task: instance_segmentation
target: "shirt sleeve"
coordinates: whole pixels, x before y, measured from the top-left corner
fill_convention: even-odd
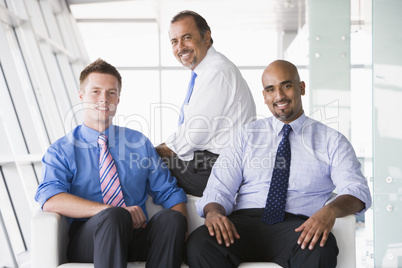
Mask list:
[[[243,149],[241,135],[236,134],[236,138],[233,145],[226,148],[222,151],[213,167],[206,187],[201,198],[196,203],[197,212],[201,217],[205,217],[204,212],[204,207],[209,203],[218,203],[223,206],[227,215],[232,213],[236,195],[242,183],[243,179],[242,175],[243,171]]]
[[[183,189],[179,188],[175,177],[173,177],[167,167],[157,153],[153,145],[148,140],[147,144],[148,156],[151,161],[148,161],[150,164],[148,172],[148,179],[147,188],[149,193],[153,198],[153,202],[158,205],[161,205],[165,208],[170,208],[175,205],[180,203],[187,202],[187,197]]]
[[[335,185],[338,196],[341,195],[352,195],[365,203],[365,208],[361,211],[356,214],[358,215],[363,214],[367,209],[371,207],[372,201],[368,185],[367,180],[362,173],[361,169],[361,165],[356,156],[354,149],[346,137],[339,133],[337,133],[337,137],[331,145],[332,149],[330,150],[331,168],[331,177]]]
[[[52,145],[47,151],[42,159],[42,169],[41,182],[38,188],[35,196],[35,200],[43,207],[44,203],[51,197],[55,195],[63,192],[68,193],[70,190],[71,181],[74,175],[70,171],[66,160],[68,157],[64,156]]]
[[[234,95],[235,85],[232,85],[224,73],[218,71],[212,73],[202,81],[198,88],[194,92],[189,104],[184,106],[184,122],[178,128],[176,132],[169,136],[165,143],[173,151],[183,160],[188,161],[192,159],[194,151],[204,148],[206,144],[210,143],[211,139],[218,130],[221,121],[226,120],[230,121],[230,118],[225,118],[228,110],[234,100]],[[196,86],[197,88],[197,79]]]

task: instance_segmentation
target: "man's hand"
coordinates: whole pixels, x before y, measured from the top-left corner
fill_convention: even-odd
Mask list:
[[[335,223],[336,215],[334,211],[329,206],[325,206],[313,215],[300,226],[294,230],[297,232],[302,232],[297,242],[302,247],[300,248],[305,249],[309,243],[308,249],[313,250],[316,244],[319,240],[322,234],[322,238],[320,242],[320,246],[323,247],[327,240],[330,232]]]
[[[219,244],[225,243],[226,247],[228,247],[235,242],[234,238],[239,239],[240,237],[233,223],[222,213],[223,207],[216,203],[210,203],[205,206],[204,210],[206,215],[205,220],[205,224],[211,236],[215,236],[218,243]]]
[[[131,216],[133,225],[133,229],[145,228],[146,226],[146,218],[144,213],[141,207],[137,206],[131,206],[129,207],[125,207],[126,210],[128,210]]]
[[[165,143],[163,143],[159,145],[155,147],[155,148],[157,152],[161,158],[166,157],[171,157],[176,156],[176,153],[173,151],[168,147],[167,147]]]
[[[299,245],[300,243],[302,249],[305,249],[308,244],[310,244],[308,248],[311,250],[314,248],[320,237],[322,234],[322,238],[320,242],[320,246],[323,247],[327,240],[330,232],[335,223],[335,219],[339,217],[343,217],[352,214],[356,213],[364,209],[365,205],[362,201],[353,196],[349,195],[340,195],[333,201],[322,208],[314,214],[306,221],[299,227],[294,230],[297,232],[302,232],[297,242]]]

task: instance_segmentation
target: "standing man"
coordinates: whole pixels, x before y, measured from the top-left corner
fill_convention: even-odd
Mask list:
[[[235,140],[234,146],[223,150],[214,167],[202,198],[197,201],[196,205],[199,215],[205,217],[205,224],[192,232],[187,243],[187,259],[191,268],[221,267],[238,267],[241,262],[274,262],[285,268],[289,267],[330,268],[336,266],[338,250],[335,237],[330,232],[337,218],[356,213],[364,213],[371,205],[371,198],[367,182],[361,172],[361,166],[349,141],[340,133],[319,122],[307,117],[304,113],[301,98],[305,93],[305,83],[301,81],[296,67],[288,61],[278,60],[270,64],[264,71],[262,78],[264,101],[274,116],[253,122],[244,126]],[[326,204],[335,188],[338,194],[335,200]]]
[[[69,241],[67,256],[70,262],[93,262],[96,268],[126,268],[128,261],[147,261],[147,267],[180,267],[182,262],[186,229],[186,195],[183,190],[177,187],[175,178],[171,176],[169,170],[161,165],[161,161],[152,144],[143,134],[127,128],[115,126],[112,123],[120,98],[122,84],[121,77],[116,68],[99,58],[81,71],[79,96],[84,105],[84,123],[50,146],[43,158],[42,181],[38,188],[35,198],[44,211],[55,212],[68,217],[70,222]],[[149,193],[153,197],[155,203],[167,208],[155,214],[148,222],[145,204]]]
[[[227,147],[232,141],[232,131],[244,124],[253,121],[256,115],[256,110],[254,100],[247,84],[237,67],[223,55],[217,52],[212,45],[211,30],[204,18],[193,11],[182,11],[172,18],[169,34],[173,53],[182,65],[192,71],[188,91],[181,110],[178,124],[179,126],[176,132],[169,136],[166,142],[156,147],[157,152],[166,161],[171,172],[178,179],[178,185],[184,189],[187,194],[201,196],[210,174],[213,165],[222,148]]]

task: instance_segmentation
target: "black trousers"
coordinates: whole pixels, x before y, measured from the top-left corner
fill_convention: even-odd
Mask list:
[[[219,155],[212,153],[208,151],[195,151],[193,160],[189,161],[184,161],[177,157],[164,157],[163,160],[167,165],[172,174],[177,180],[177,184],[188,194],[196,196],[201,197],[205,188],[213,166],[217,159]]]
[[[178,268],[181,266],[184,253],[184,244],[187,227],[186,219],[180,212],[168,209],[160,211],[152,217],[145,229],[132,229],[132,221],[130,213],[125,208],[113,207],[102,211],[85,222],[81,221],[74,221],[70,228],[69,234],[70,240],[67,253],[69,262],[75,262],[94,263],[95,268],[127,268],[127,261],[146,261],[146,267],[173,268]]]
[[[234,212],[229,217],[234,224],[240,236],[230,247],[218,244],[215,237],[210,236],[205,224],[192,232],[187,241],[186,248],[186,255],[188,263],[191,268],[216,268],[237,267],[243,262],[274,262],[285,268],[291,267],[308,268],[327,268],[336,267],[337,261],[338,249],[335,238],[331,233],[324,247],[320,247],[318,243],[313,250],[305,249],[303,251],[296,241],[300,235],[293,230],[298,227],[308,218],[291,214],[286,214],[284,222],[279,223],[272,225],[265,224],[260,220],[264,209],[248,209]]]

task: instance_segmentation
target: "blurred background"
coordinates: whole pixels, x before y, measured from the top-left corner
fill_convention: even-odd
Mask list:
[[[258,117],[263,118],[271,115],[262,98],[261,74],[264,68],[273,60],[284,59],[291,61],[299,68],[301,79],[306,82],[306,95],[303,100],[304,108],[306,114],[342,132],[352,142],[373,195],[374,205],[365,215],[356,218],[357,267],[402,267],[402,233],[400,229],[402,202],[402,86],[399,78],[402,73],[402,0],[145,0],[117,1],[95,0],[0,0],[0,267],[30,267],[30,219],[38,208],[33,199],[41,175],[41,159],[48,146],[83,121],[78,94],[78,75],[86,65],[97,58],[102,58],[118,68],[123,78],[123,87],[115,124],[136,129],[144,133],[156,145],[162,142],[176,129],[179,109],[184,98],[191,72],[180,65],[172,54],[168,33],[171,18],[178,12],[188,9],[198,12],[206,19],[211,28],[215,49],[225,55],[239,67],[255,98]]]

